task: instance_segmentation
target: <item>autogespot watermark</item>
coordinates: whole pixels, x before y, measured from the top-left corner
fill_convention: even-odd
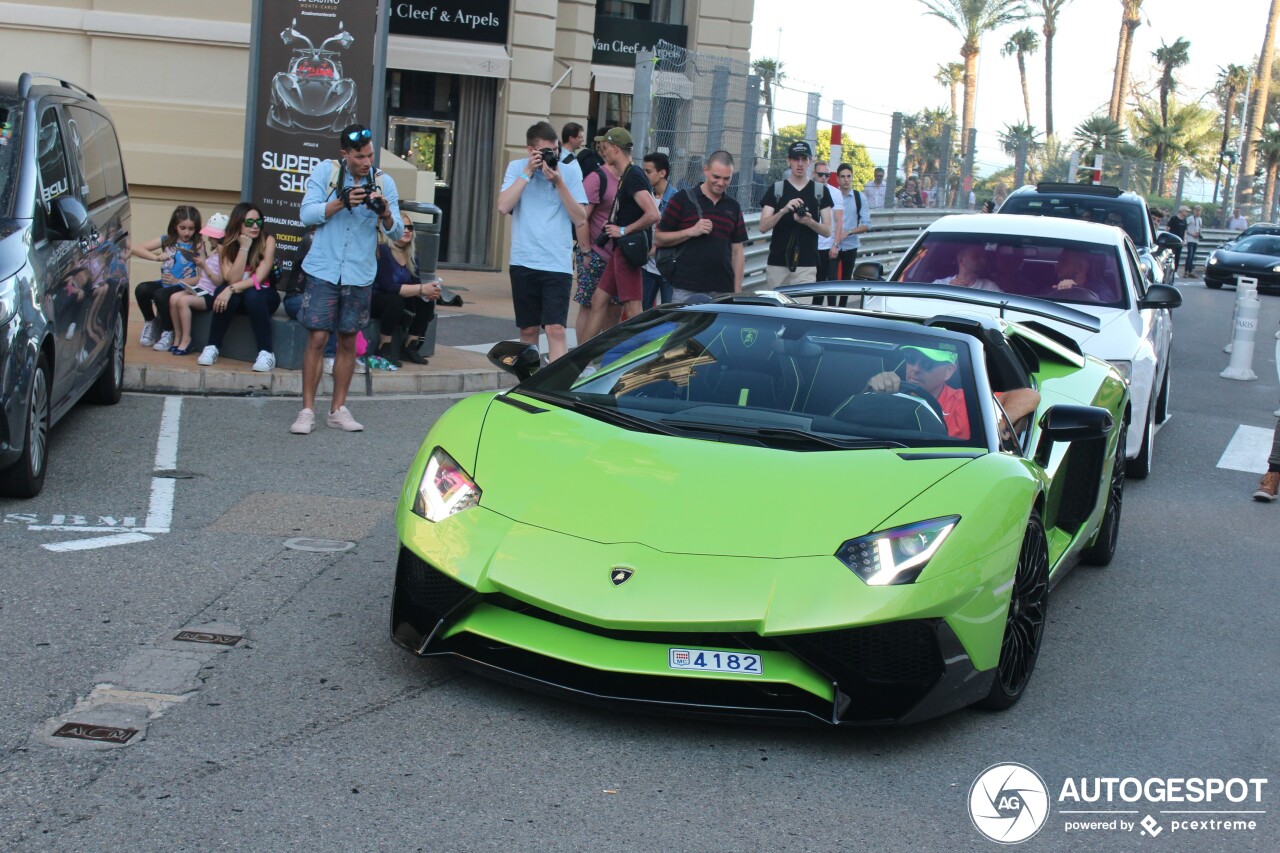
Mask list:
[[[973,825],[984,837],[1002,844],[1017,844],[1029,839],[1048,824],[1060,822],[1065,834],[1134,833],[1152,840],[1167,832],[1169,837],[1191,833],[1232,837],[1257,832],[1267,813],[1263,800],[1269,779],[1234,777],[1119,777],[1097,776],[1067,777],[1061,784],[1054,799],[1044,779],[1028,766],[1010,762],[990,766],[977,777],[969,791],[968,808]]]

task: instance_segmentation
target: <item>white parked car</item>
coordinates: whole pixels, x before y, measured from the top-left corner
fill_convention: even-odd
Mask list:
[[[1126,445],[1129,477],[1144,478],[1151,471],[1155,426],[1167,419],[1170,387],[1171,310],[1181,304],[1181,294],[1171,285],[1147,283],[1136,247],[1121,228],[1058,218],[995,214],[946,216],[929,225],[890,276],[890,281],[961,286],[1046,299],[1075,308],[1099,319],[1101,329],[1095,333],[1051,320],[1008,311],[1009,319],[1038,322],[1073,338],[1085,353],[1111,362],[1130,385],[1131,407]],[[916,300],[894,297],[869,297],[866,307],[880,310],[922,313]],[[977,306],[957,305],[955,313],[991,311]],[[935,301],[926,313],[938,313]]]

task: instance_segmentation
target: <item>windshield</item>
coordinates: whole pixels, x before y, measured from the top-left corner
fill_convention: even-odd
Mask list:
[[[829,451],[872,447],[985,445],[967,340],[956,334],[877,320],[867,324],[828,321],[818,311],[813,318],[766,317],[725,306],[718,310],[658,309],[592,339],[521,384],[516,391],[629,429],[801,451]]]
[[[19,134],[22,111],[22,103],[0,101],[0,217],[9,215],[12,196],[16,189],[18,173],[17,166],[19,154]]]
[[[1239,240],[1233,248],[1240,252],[1275,256],[1280,255],[1280,237],[1265,235],[1256,235]]]
[[[1066,195],[1028,194],[1024,196],[1010,196],[997,212],[1004,213],[1037,215],[1073,219],[1117,226],[1126,232],[1137,246],[1146,246],[1148,242],[1143,206],[1137,204],[1101,197]]]
[[[1127,307],[1128,301],[1120,272],[1115,248],[1092,243],[1028,236],[976,234],[926,233],[914,251],[893,275],[892,280],[913,283],[941,283],[1046,299],[1059,303]]]

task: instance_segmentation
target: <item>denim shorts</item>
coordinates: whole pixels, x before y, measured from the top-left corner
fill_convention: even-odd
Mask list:
[[[306,328],[315,331],[335,331],[341,334],[353,334],[367,326],[370,320],[371,286],[345,286],[337,285],[304,272],[305,289],[301,305],[298,312],[298,322]]]

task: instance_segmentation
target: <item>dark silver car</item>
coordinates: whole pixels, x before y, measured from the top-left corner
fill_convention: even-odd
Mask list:
[[[109,405],[119,401],[123,382],[129,287],[127,264],[131,205],[117,138],[109,113],[87,91],[64,81],[23,74],[16,83],[0,83],[0,405],[0,493],[25,498],[40,493],[48,466],[49,431],[82,397]]]

